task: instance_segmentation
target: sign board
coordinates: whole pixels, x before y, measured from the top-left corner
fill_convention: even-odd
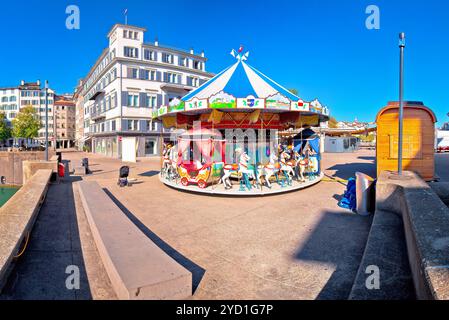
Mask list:
[[[250,95],[246,98],[238,98],[237,101],[237,108],[246,109],[264,109],[265,105],[265,103],[264,99],[255,98],[255,97]]]
[[[136,137],[122,137],[122,161],[125,162],[131,162],[136,163],[137,161],[137,150]]]
[[[236,98],[233,96],[222,91],[214,95],[209,98],[209,107],[213,109],[231,109],[236,108]]]
[[[267,109],[286,110],[290,110],[291,105],[291,101],[286,97],[279,93],[276,93],[275,95],[266,98],[266,107]]]
[[[206,99],[201,99],[193,98],[192,100],[185,102],[185,111],[207,109],[208,104]]]
[[[294,111],[301,111],[306,112],[310,110],[310,104],[307,102],[302,101],[304,100],[299,100],[299,101],[291,103],[291,110]]]

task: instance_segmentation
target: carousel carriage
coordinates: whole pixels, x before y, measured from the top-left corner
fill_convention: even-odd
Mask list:
[[[178,160],[177,165],[178,173],[181,179],[181,184],[186,187],[192,184],[196,184],[199,188],[204,189],[210,184],[217,183],[220,179],[224,164],[224,140],[214,139],[218,136],[211,131],[196,131],[192,130],[179,137],[178,142]],[[206,140],[204,136],[210,136]]]

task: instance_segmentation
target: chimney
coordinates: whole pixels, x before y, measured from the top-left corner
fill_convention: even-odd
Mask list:
[[[201,56],[201,57],[205,57],[204,49],[203,51],[202,49]]]
[[[40,86],[41,83],[39,79],[38,79],[36,83],[37,83],[37,86]]]
[[[190,50],[190,54],[194,55],[192,54],[194,54],[194,49],[192,47]]]
[[[24,86],[25,82],[24,80],[21,80],[21,86]]]
[[[156,36],[154,44],[155,46],[159,46],[158,38]]]

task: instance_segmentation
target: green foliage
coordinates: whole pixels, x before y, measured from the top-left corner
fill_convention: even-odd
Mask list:
[[[333,117],[330,117],[329,122],[329,128],[337,128],[338,121]]]
[[[293,88],[288,90],[290,91],[290,92],[295,95],[298,96],[299,93],[297,89]]]
[[[0,141],[3,141],[8,139],[11,138],[11,128],[7,125],[7,121],[5,113],[1,112],[0,115]]]
[[[37,118],[36,110],[31,106],[27,106],[22,108],[15,119],[13,119],[12,124],[13,125],[12,134],[14,138],[30,138],[32,139],[38,137],[38,132],[41,126],[40,122]]]

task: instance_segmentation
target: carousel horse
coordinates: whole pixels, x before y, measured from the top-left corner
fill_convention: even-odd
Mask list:
[[[280,157],[280,162],[281,166],[280,171],[283,172],[283,173],[287,180],[287,182],[290,186],[293,182],[289,179],[292,178],[296,175],[295,174],[294,167],[296,166],[296,162],[295,161],[290,159],[290,155],[285,151],[282,151]]]
[[[297,152],[295,152],[295,156],[296,164],[295,168],[296,170],[296,175],[299,181],[303,182],[307,181],[306,180],[304,175],[309,164],[309,160],[303,155],[302,155]]]
[[[241,190],[244,190],[243,183],[249,191],[250,189],[251,191],[252,187],[250,182],[250,178],[255,179],[256,179],[256,177],[254,173],[254,170],[249,169],[249,160],[251,159],[246,152],[238,152],[240,153],[239,160],[239,167],[238,171],[242,176],[241,186]]]
[[[162,152],[163,158],[163,162],[162,166],[161,175],[163,177],[167,175],[169,169],[170,163],[170,159],[169,152],[171,148],[171,146],[169,143],[168,145],[164,145],[163,154]]]
[[[164,151],[164,158],[163,163],[162,176],[167,178],[169,180],[173,180],[177,175],[177,159],[174,158],[177,156],[177,148],[169,145]]]
[[[222,176],[220,180],[223,184],[224,185],[226,190],[231,189],[232,187],[232,183],[230,178],[233,172],[237,172],[238,170],[238,165],[234,164],[225,164],[223,167],[223,172]]]
[[[258,168],[257,180],[260,185],[262,185],[261,181],[261,177],[263,176],[266,184],[267,184],[267,187],[271,189],[272,186],[270,182],[270,177],[275,176],[278,183],[279,183],[278,173],[279,171],[280,166],[278,160],[278,158],[274,153],[270,155],[270,159],[268,164],[264,165],[259,165]]]

